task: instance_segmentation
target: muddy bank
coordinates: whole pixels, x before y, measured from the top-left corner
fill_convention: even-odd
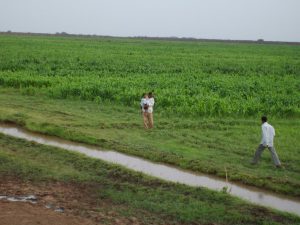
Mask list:
[[[0,207],[1,211],[0,218],[0,224],[21,225],[48,225],[53,224],[60,225],[91,225],[98,224],[135,225],[141,225],[145,224],[142,220],[136,217],[125,217],[119,214],[120,211],[127,211],[125,206],[116,205],[107,200],[99,198],[98,194],[101,189],[100,185],[94,184],[62,183],[61,182],[43,183],[36,183],[26,182],[13,178],[2,178],[0,185],[0,194],[3,196],[13,196],[32,195],[36,196],[36,203],[24,202],[13,202],[5,200],[0,200]],[[57,211],[58,208],[62,208],[63,212]],[[140,216],[145,216],[142,211]],[[157,221],[152,224],[158,224]]]
[[[65,214],[59,214],[43,207],[23,202],[16,202],[2,201],[1,199],[0,204],[1,213],[0,220],[0,224],[15,225],[54,225],[52,224],[61,225],[92,225],[96,224],[94,221],[76,216],[69,215]]]

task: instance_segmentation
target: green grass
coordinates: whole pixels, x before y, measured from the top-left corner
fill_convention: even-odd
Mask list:
[[[260,207],[248,204],[238,199],[225,194],[208,190],[204,188],[193,188],[182,185],[172,184],[147,177],[135,172],[131,172],[123,168],[103,162],[99,160],[86,157],[80,154],[74,153],[13,138],[0,134],[0,176],[11,177],[17,177],[23,180],[29,180],[33,182],[50,182],[59,181],[77,183],[98,184],[98,198],[101,199],[111,200],[114,204],[128,207],[127,216],[137,215],[142,210],[155,217],[157,221],[167,221],[174,224],[286,224],[300,224],[300,218],[292,215],[273,211]]]
[[[54,98],[76,98],[101,102],[109,101],[113,103],[132,107],[137,105],[142,93],[146,91],[155,90],[157,102],[156,109],[168,113],[187,116],[256,116],[264,113],[280,116],[300,116],[300,46],[278,45],[196,42],[156,41],[133,39],[88,38],[31,36],[22,36],[0,35],[0,86],[21,88],[25,92],[29,94],[45,93]]]
[[[89,38],[0,35],[0,121],[14,122],[30,130],[99,146],[194,171],[225,177],[225,167],[231,181],[236,181],[291,196],[300,196],[300,138],[299,134],[300,120],[300,46],[203,42],[187,42],[110,38]],[[9,175],[39,181],[56,180],[99,183],[104,190],[99,197],[111,199],[118,204],[128,205],[133,213],[138,209],[145,209],[165,221],[177,221],[188,224],[195,222],[202,224],[216,223],[224,224],[297,224],[300,220],[281,214],[275,214],[260,208],[251,206],[227,195],[202,189],[170,184],[147,178],[132,172],[75,154],[6,137],[0,135],[0,170],[2,175]],[[276,130],[275,144],[278,155],[285,168],[280,170],[274,169],[270,155],[266,150],[259,165],[251,166],[250,161],[260,140],[260,124],[259,117],[265,113]],[[140,94],[154,89],[156,94],[155,119],[155,129],[148,131],[143,130],[139,106]]]
[[[275,141],[276,150],[286,169],[275,169],[268,151],[264,152],[260,164],[255,166],[249,165],[260,139],[260,125],[259,118],[242,118],[238,119],[228,118],[201,118],[197,119],[168,116],[163,113],[155,113],[156,129],[146,132],[142,127],[142,119],[138,109],[116,105],[106,104],[98,104],[94,102],[75,100],[56,100],[43,96],[30,96],[22,95],[13,89],[1,89],[0,94],[0,121],[13,121],[31,130],[49,134],[72,140],[96,145],[107,149],[111,149],[149,159],[153,161],[168,163],[189,170],[213,174],[225,178],[225,166],[230,180],[237,181],[292,196],[300,196],[300,176],[299,125],[299,119],[286,119],[270,118],[271,122],[275,127],[277,133]]]

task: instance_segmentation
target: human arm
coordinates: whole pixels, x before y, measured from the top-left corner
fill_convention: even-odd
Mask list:
[[[154,98],[150,98],[148,102],[148,105],[151,107],[153,107],[155,103]]]
[[[142,97],[140,104],[140,112],[143,113],[143,109],[145,101],[144,97],[143,99]]]
[[[267,130],[268,131],[266,126],[262,126],[262,143],[261,144],[266,147],[267,147],[268,134]]]

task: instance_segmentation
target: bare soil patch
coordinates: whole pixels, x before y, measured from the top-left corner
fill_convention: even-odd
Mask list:
[[[76,216],[55,212],[53,210],[30,203],[16,202],[0,201],[0,207],[1,211],[0,218],[0,224],[7,225],[51,225],[55,224],[60,225],[89,225],[96,224],[91,219],[83,218]]]
[[[126,206],[116,205],[99,197],[99,192],[101,191],[101,187],[96,184],[82,184],[74,183],[52,182],[43,182],[39,183],[27,181],[21,181],[15,178],[2,178],[0,185],[0,195],[12,196],[33,195],[37,197],[37,204],[18,202],[12,202],[5,200],[0,200],[0,224],[19,225],[48,225],[53,224],[60,225],[88,225],[99,224],[134,225],[145,224],[144,222],[135,217],[127,217],[120,215],[120,211],[126,211]],[[55,209],[59,209],[63,209],[63,212],[56,212]]]

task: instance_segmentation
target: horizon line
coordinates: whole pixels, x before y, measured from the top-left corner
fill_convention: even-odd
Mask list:
[[[98,38],[96,37],[109,38],[126,38],[130,39],[159,40],[180,41],[199,41],[212,42],[245,43],[267,44],[283,44],[296,45],[300,45],[300,42],[294,41],[273,41],[265,40],[261,38],[254,40],[245,39],[245,40],[238,39],[234,39],[202,38],[188,37],[166,36],[148,36],[144,35],[136,36],[118,36],[110,35],[88,34],[79,34],[63,32],[48,33],[38,32],[23,32],[13,31],[7,30],[9,31],[0,31],[0,34],[24,35],[30,35],[51,36],[66,36],[64,37],[70,36],[77,37],[75,36],[84,37],[93,37]]]

